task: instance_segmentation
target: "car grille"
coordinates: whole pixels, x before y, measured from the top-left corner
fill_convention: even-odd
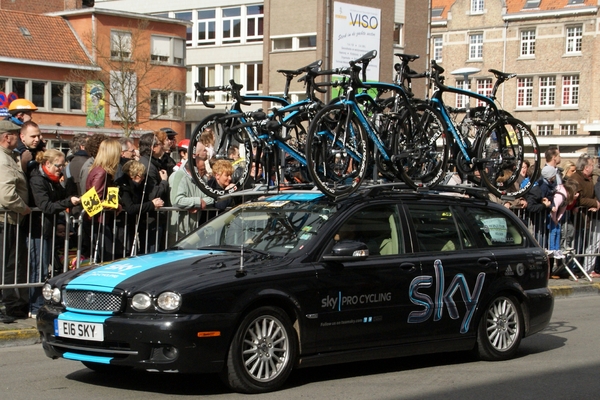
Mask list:
[[[121,310],[122,300],[122,296],[116,294],[103,292],[84,290],[67,290],[64,297],[65,304],[67,308],[85,310],[102,311],[117,312]]]

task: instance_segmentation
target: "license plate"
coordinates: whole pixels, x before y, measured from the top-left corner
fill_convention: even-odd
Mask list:
[[[95,341],[103,341],[103,324],[60,320],[56,319],[54,322],[55,328],[55,335],[61,337],[66,337],[75,339]]]

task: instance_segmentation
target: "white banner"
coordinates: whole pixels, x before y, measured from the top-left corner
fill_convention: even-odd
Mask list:
[[[349,4],[338,2],[334,2],[333,49],[333,59],[332,68],[344,68],[349,66],[349,61],[357,59],[372,50],[377,50],[378,56],[370,62],[367,71],[367,80],[379,81],[379,64],[381,13],[380,9]]]

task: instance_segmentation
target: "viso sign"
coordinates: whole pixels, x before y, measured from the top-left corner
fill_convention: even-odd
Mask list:
[[[334,23],[332,40],[333,44],[333,68],[344,68],[349,66],[348,62],[358,58],[372,50],[376,50],[380,53],[380,34],[381,10],[376,8],[366,7],[338,2],[334,2],[333,19]],[[370,62],[367,71],[367,80],[379,80],[379,56]]]

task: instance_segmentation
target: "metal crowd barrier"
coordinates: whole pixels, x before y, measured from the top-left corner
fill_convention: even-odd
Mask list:
[[[594,270],[597,256],[600,256],[599,250],[600,244],[600,212],[594,212],[581,208],[576,208],[565,212],[557,226],[551,222],[551,215],[546,212],[531,213],[521,209],[512,209],[526,225],[541,246],[548,250],[558,248],[565,258],[556,258],[553,253],[550,258],[553,276],[566,271],[574,280],[578,280],[577,271],[587,279],[592,282],[589,272]]]
[[[15,253],[15,263],[17,267],[12,279],[6,279],[6,256],[1,259],[0,289],[42,286],[48,276],[58,274],[92,261],[97,262],[108,261],[132,255],[149,253],[167,248],[189,232],[218,214],[218,210],[209,208],[195,213],[173,207],[164,207],[157,211],[143,215],[137,228],[132,221],[138,216],[130,216],[123,212],[119,213],[108,211],[102,213],[105,224],[93,223],[85,216],[74,217],[65,213],[52,216],[50,240],[34,243],[36,238],[32,236],[32,215],[42,212],[36,208],[32,209],[32,213],[17,227],[16,240],[26,240],[28,251],[24,254]],[[551,229],[549,216],[545,213],[530,213],[520,209],[513,209],[542,246],[547,249],[551,248],[551,241],[564,253],[565,259],[551,258],[553,264],[552,273],[557,274],[565,270],[575,279],[579,279],[574,271],[579,270],[583,276],[591,281],[588,271],[593,271],[600,244],[600,223],[598,213],[581,210],[567,211],[563,217],[559,228],[560,238],[557,245],[556,230]],[[4,221],[0,225],[0,254],[4,255],[7,248],[6,228],[8,223],[5,209],[0,208],[0,215],[4,213]],[[47,274],[31,274],[41,270],[46,262],[49,266]],[[180,229],[171,222],[178,220],[181,215],[184,227]],[[43,232],[46,223],[42,214],[40,230]],[[48,259],[37,256],[46,250]],[[22,268],[26,268],[26,275],[23,274]]]
[[[168,247],[206,221],[219,214],[219,210],[208,207],[203,210],[195,212],[172,207],[162,207],[160,210],[139,216],[135,215],[131,216],[124,212],[104,211],[96,216],[107,222],[102,224],[98,222],[93,223],[86,215],[73,216],[66,213],[50,216],[50,227],[39,209],[33,207],[31,214],[25,217],[20,217],[21,222],[16,228],[16,234],[13,243],[25,240],[27,247],[26,254],[15,253],[16,270],[12,273],[8,273],[6,251],[11,238],[6,237],[8,218],[6,209],[0,208],[0,215],[5,216],[0,226],[0,252],[3,256],[0,262],[0,290],[12,288],[43,286],[46,278],[93,261],[103,262],[138,254],[143,254],[161,250]],[[50,228],[49,239],[45,240],[33,233],[35,229],[32,223],[36,214],[41,217],[40,233]],[[171,221],[178,221],[181,215],[184,226],[173,225]],[[48,265],[48,273],[42,274],[44,265]],[[136,227],[134,221],[138,218],[142,222]],[[14,276],[7,280],[7,274]],[[114,240],[108,241],[110,235]],[[26,274],[21,270],[26,268]]]

